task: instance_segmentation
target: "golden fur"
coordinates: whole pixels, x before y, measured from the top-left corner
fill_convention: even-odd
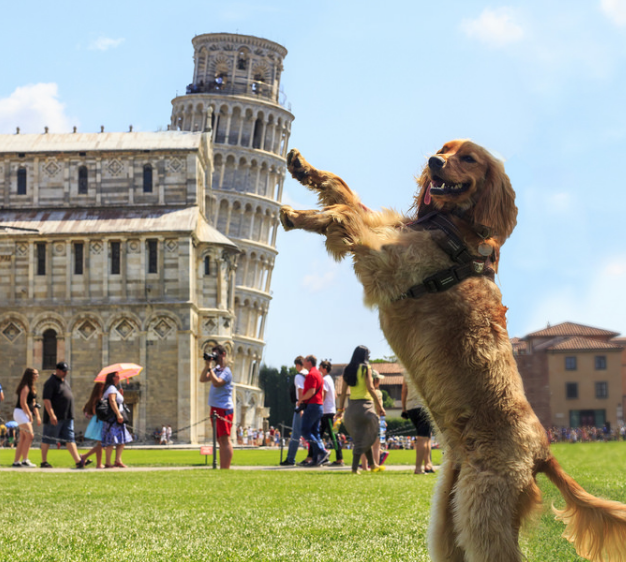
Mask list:
[[[317,193],[323,210],[297,211],[287,206],[281,207],[281,222],[286,229],[299,228],[325,235],[327,250],[338,260],[352,253],[355,272],[363,285],[366,303],[379,309],[380,323],[387,339],[429,409],[445,452],[434,499],[429,536],[430,553],[434,562],[521,562],[518,537],[521,524],[542,501],[534,476],[543,471],[563,495],[567,506],[558,516],[567,524],[564,536],[574,543],[578,554],[596,562],[626,562],[626,505],[594,498],[566,475],[552,455],[544,430],[526,399],[507,332],[504,308],[498,287],[486,277],[472,277],[444,292],[396,301],[399,295],[431,274],[454,265],[433,239],[442,233],[404,226],[411,220],[389,209],[378,213],[367,209],[339,176],[312,168],[295,149],[288,155],[288,167],[293,177]],[[482,241],[479,224],[492,229],[486,242],[492,246],[496,268],[500,248],[516,226],[515,196],[502,164],[481,147],[469,141],[459,140],[447,143],[429,162],[418,181],[421,188],[414,205],[418,217],[434,209],[445,212],[455,222],[473,256]]]

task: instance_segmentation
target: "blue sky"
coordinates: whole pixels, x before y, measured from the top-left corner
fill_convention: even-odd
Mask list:
[[[257,35],[280,43],[288,49],[282,85],[295,117],[289,146],[298,148],[314,165],[341,174],[369,207],[408,210],[415,191],[415,181],[428,155],[452,138],[470,138],[502,157],[517,194],[518,226],[503,249],[499,280],[508,314],[510,336],[521,336],[550,324],[572,321],[626,333],[625,181],[622,176],[626,154],[626,0],[582,0],[493,2],[471,1],[332,1],[300,2],[272,1],[88,2],[23,2],[3,6],[4,27],[0,39],[2,80],[0,84],[0,133],[12,133],[18,125],[23,132],[69,131],[73,125],[86,132],[99,131],[101,124],[109,131],[166,129],[173,99],[192,80],[192,36],[215,31]],[[363,307],[361,290],[348,261],[337,264],[326,255],[321,237],[305,233],[280,231],[272,284],[273,296],[266,332],[265,362],[274,366],[289,364],[296,355],[310,353],[339,362],[348,361],[355,345],[366,344],[375,357],[392,354],[378,326],[377,313]],[[313,208],[315,197],[289,178],[282,199],[296,208]]]

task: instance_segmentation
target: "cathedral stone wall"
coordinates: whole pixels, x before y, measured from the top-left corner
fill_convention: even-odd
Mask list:
[[[95,376],[105,365],[121,362],[139,363],[145,369],[126,386],[126,402],[130,405],[133,431],[142,439],[164,423],[172,424],[179,442],[209,439],[207,387],[196,382],[203,364],[202,352],[217,342],[231,346],[234,323],[234,292],[238,247],[210,226],[203,213],[207,179],[212,178],[212,159],[206,135],[186,133],[136,134],[117,133],[107,135],[30,135],[0,136],[0,161],[5,161],[15,174],[2,174],[0,203],[0,351],[4,367],[0,379],[8,399],[0,408],[3,419],[11,419],[14,404],[12,395],[27,365],[40,369],[39,393],[57,361],[66,360],[71,366],[69,377],[75,399],[76,432],[84,431],[87,422],[81,411],[92,389]],[[17,172],[24,168],[26,181],[18,187]],[[125,148],[114,150],[101,147],[107,143]]]

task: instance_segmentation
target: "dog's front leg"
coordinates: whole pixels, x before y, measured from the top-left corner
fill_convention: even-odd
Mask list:
[[[357,215],[350,209],[345,206],[336,205],[326,208],[322,211],[309,210],[301,211],[295,210],[289,206],[283,206],[280,210],[280,219],[285,230],[300,229],[321,234],[326,236],[326,248],[337,260],[341,260],[346,254],[352,250],[362,228],[362,224]]]
[[[334,205],[346,205],[355,209],[366,210],[366,207],[362,205],[358,197],[348,186],[345,181],[338,176],[330,172],[319,170],[308,163],[297,149],[292,149],[287,156],[287,167],[293,178],[300,182],[303,185],[316,192],[322,206],[326,207]]]

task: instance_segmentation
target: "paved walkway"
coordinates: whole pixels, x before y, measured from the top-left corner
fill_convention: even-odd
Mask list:
[[[92,464],[85,469],[78,469],[66,467],[59,467],[44,469],[38,468],[25,468],[1,467],[0,472],[6,472],[10,471],[19,472],[48,473],[99,473],[122,472],[143,472],[166,471],[199,470],[212,470],[212,463],[207,465],[179,466],[129,466],[125,469],[116,468],[108,469],[95,469]],[[278,471],[299,472],[303,471],[346,472],[350,472],[350,466],[347,465],[342,467],[336,466],[310,467],[253,466],[232,466],[230,470],[241,471]],[[407,465],[385,465],[387,471],[412,471],[414,467]]]

